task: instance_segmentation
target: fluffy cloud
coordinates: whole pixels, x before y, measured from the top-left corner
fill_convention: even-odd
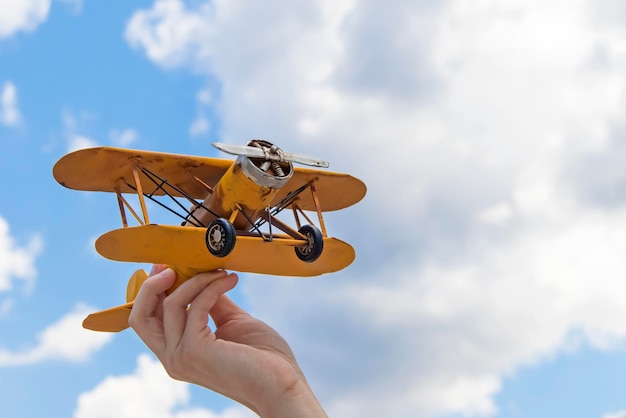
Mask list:
[[[77,15],[81,13],[82,12],[83,4],[82,0],[56,0],[62,3],[65,3],[70,10],[75,14]]]
[[[192,137],[200,136],[206,134],[211,128],[211,123],[208,117],[206,116],[207,108],[214,104],[213,95],[210,87],[199,90],[196,96],[196,117],[189,127],[189,135]]]
[[[28,243],[23,247],[18,246],[15,242],[14,238],[10,235],[9,224],[4,218],[0,217],[0,293],[9,291],[13,288],[14,280],[21,280],[26,282],[26,287],[30,288],[34,283],[36,276],[35,260],[41,251],[43,244],[41,237],[37,236],[32,237]]]
[[[189,384],[173,380],[168,376],[159,362],[144,353],[137,358],[137,368],[132,374],[121,376],[109,376],[91,391],[81,394],[73,418],[81,418],[85,417],[94,418],[133,418],[139,416],[147,416],[158,418],[248,418],[256,416],[242,407],[232,408],[219,413],[196,407],[181,408],[187,405],[190,399]]]
[[[608,350],[626,337],[625,306],[618,296],[626,293],[625,271],[626,187],[624,156],[626,65],[623,40],[626,34],[621,3],[611,1],[601,7],[592,0],[448,2],[419,1],[388,4],[374,1],[274,2],[215,1],[192,10],[177,0],[157,1],[151,9],[135,13],[127,29],[127,38],[159,66],[201,68],[221,83],[222,95],[216,99],[224,140],[240,143],[261,135],[288,149],[331,159],[334,168],[361,176],[368,184],[368,196],[360,205],[329,217],[329,231],[356,244],[357,263],[335,277],[293,282],[280,277],[242,283],[256,312],[288,335],[331,415],[348,417],[379,416],[431,416],[447,413],[489,415],[497,411],[493,400],[505,375],[582,343]],[[176,38],[169,29],[178,24],[186,27]]]
[[[75,151],[81,149],[95,147],[98,145],[96,141],[86,136],[82,135],[73,135],[68,138],[67,152]]]
[[[19,31],[31,32],[37,28],[37,26],[47,19],[50,7],[51,0],[23,0],[19,1],[7,0],[0,0],[0,39],[9,37]]]
[[[127,147],[136,141],[138,137],[138,133],[133,129],[128,128],[121,131],[116,130],[112,130],[110,133],[111,140],[115,146],[122,147]]]
[[[62,113],[62,117],[64,132],[67,142],[67,151],[70,152],[81,149],[94,147],[98,145],[97,141],[81,133],[84,128],[84,125],[93,117],[87,112],[81,112],[77,115],[67,109]]]
[[[19,124],[21,117],[18,107],[17,96],[17,87],[10,81],[5,82],[1,91],[0,92],[0,123],[9,126],[15,126]]]
[[[204,134],[208,132],[210,128],[210,123],[206,116],[202,115],[198,115],[192,123],[189,128],[189,135],[193,137],[194,136],[199,136]]]
[[[30,348],[23,348],[13,351],[0,348],[0,367],[28,365],[50,360],[60,360],[76,362],[83,361],[111,340],[114,334],[109,333],[97,333],[85,331],[81,325],[86,315],[94,311],[91,307],[84,305],[77,305],[75,309],[41,332],[37,338],[37,344]]]
[[[196,10],[187,10],[185,4],[178,0],[159,0],[154,5],[152,9],[139,11],[134,14],[127,25],[125,36],[132,47],[144,49],[150,59],[165,67],[173,67],[192,64],[208,55],[209,51],[204,51],[203,48],[211,35],[210,26],[206,25],[206,21],[211,15],[211,8],[209,4],[202,5]]]
[[[604,418],[622,418],[626,417],[626,411],[619,411],[621,412],[611,413],[607,414],[602,417]]]

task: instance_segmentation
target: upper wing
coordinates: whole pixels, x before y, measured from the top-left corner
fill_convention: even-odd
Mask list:
[[[56,180],[63,186],[76,190],[134,193],[135,181],[132,166],[139,168],[138,173],[144,193],[158,195],[165,194],[140,169],[145,168],[170,184],[176,186],[195,199],[204,199],[208,193],[202,182],[213,187],[234,162],[233,160],[107,147],[100,147],[79,150],[66,155],[54,165],[53,174]],[[355,204],[363,198],[366,192],[366,186],[362,181],[350,175],[323,170],[295,167],[292,177],[286,185],[278,191],[273,204],[278,202],[290,193],[313,181],[321,211],[338,210]],[[316,206],[311,191],[306,190],[298,196],[297,205],[304,210],[315,210]],[[182,193],[168,187],[168,192],[173,196],[181,197]]]
[[[321,211],[330,211],[342,209],[358,202],[366,195],[366,185],[359,179],[347,174],[328,171],[324,170],[295,167],[293,175],[289,181],[283,188],[278,191],[273,204],[275,204],[289,194],[307,183],[313,182]],[[304,210],[316,210],[313,195],[310,190],[305,190],[298,195],[297,205]]]
[[[71,189],[94,191],[115,192],[118,186],[121,193],[134,193],[135,181],[132,166],[144,167],[170,183],[179,187],[192,197],[196,199],[202,199],[209,193],[195,177],[209,185],[214,186],[234,161],[221,159],[155,152],[124,149],[108,147],[99,147],[79,150],[66,155],[57,162],[53,169],[53,175],[60,184]],[[140,180],[145,192],[163,196],[163,191],[157,189],[155,185],[139,170]],[[167,189],[174,196],[181,196],[181,193]]]

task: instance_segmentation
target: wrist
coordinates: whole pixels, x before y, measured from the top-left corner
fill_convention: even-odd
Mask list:
[[[306,382],[299,381],[299,384],[287,391],[264,407],[259,408],[257,412],[261,418],[327,418],[326,414],[316,397]]]

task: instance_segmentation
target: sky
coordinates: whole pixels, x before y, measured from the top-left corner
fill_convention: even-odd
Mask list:
[[[80,148],[103,145],[224,158],[210,145],[213,141],[241,144],[255,137],[270,140],[284,149],[330,161],[331,170],[353,174],[369,186],[363,202],[324,218],[330,234],[355,245],[357,260],[342,272],[305,279],[243,274],[232,298],[284,334],[330,417],[569,417],[626,418],[626,256],[626,4],[619,0],[451,0],[203,1],[160,0],[154,1],[0,0],[0,175],[0,404],[6,417],[74,417],[240,418],[254,416],[244,408],[207,390],[172,380],[131,330],[116,334],[88,332],[79,326],[86,313],[122,303],[127,279],[141,265],[105,260],[93,249],[97,236],[120,226],[115,196],[67,190],[53,181],[52,165],[66,153]]]

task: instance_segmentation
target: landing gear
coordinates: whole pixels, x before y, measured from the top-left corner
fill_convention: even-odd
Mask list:
[[[206,234],[206,246],[211,253],[217,257],[225,257],[233,250],[236,240],[236,231],[233,225],[227,220],[223,218],[217,218],[208,226]]]
[[[312,225],[304,225],[299,230],[299,232],[307,237],[308,245],[301,247],[295,247],[296,254],[300,260],[307,262],[312,262],[318,259],[322,252],[324,243],[321,231],[316,227]]]

